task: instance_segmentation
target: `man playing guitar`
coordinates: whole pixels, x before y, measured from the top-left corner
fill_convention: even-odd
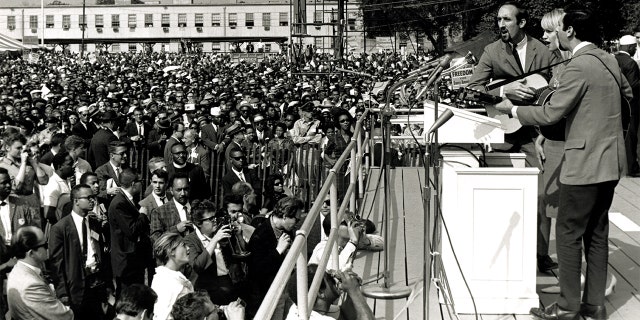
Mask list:
[[[500,30],[500,39],[486,46],[467,87],[473,89],[508,98],[514,100],[529,100],[534,98],[535,92],[527,84],[525,79],[515,81],[487,92],[486,86],[492,80],[513,78],[530,71],[540,69],[548,66],[556,61],[547,48],[542,42],[526,34],[524,28],[528,19],[527,10],[520,4],[513,2],[507,2],[500,7],[497,17],[497,24]],[[535,151],[534,141],[538,134],[533,126],[527,126],[509,134],[505,134],[505,144],[493,145],[496,151],[525,154],[527,166],[541,169]],[[538,267],[541,272],[547,272],[557,267],[557,263],[553,262],[548,254],[550,227],[550,220],[539,207],[538,218],[537,247]],[[548,79],[549,69],[540,72]]]

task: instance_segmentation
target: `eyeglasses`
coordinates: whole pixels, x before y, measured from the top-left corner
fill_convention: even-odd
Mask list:
[[[136,114],[132,115],[137,117],[138,116],[142,116],[142,114]]]
[[[97,197],[93,195],[92,196],[78,197],[75,199],[86,199],[90,201],[96,201],[97,199]]]
[[[122,156],[128,155],[127,154],[126,150],[125,152],[121,152],[117,153],[115,152],[111,154]]]
[[[179,151],[177,152],[173,152],[174,155],[186,155],[187,153],[187,151]]]
[[[207,221],[211,222],[215,224],[215,223],[217,220],[218,219],[214,216],[212,216],[210,217],[201,219],[200,221],[203,222]]]
[[[342,119],[338,121],[341,123],[347,123],[351,121],[348,119]]]
[[[239,156],[237,157],[230,157],[233,159],[238,161],[243,160],[244,160],[244,156]]]

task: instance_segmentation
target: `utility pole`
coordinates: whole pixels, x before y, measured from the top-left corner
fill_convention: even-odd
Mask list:
[[[85,10],[86,4],[86,0],[83,0],[82,17],[83,21],[82,22],[82,31],[81,50],[81,57],[85,56],[84,55],[84,49],[85,31],[87,24]]]
[[[345,13],[345,0],[338,0],[338,32],[336,42],[335,40],[336,51],[338,59],[342,59],[344,54],[344,35]]]

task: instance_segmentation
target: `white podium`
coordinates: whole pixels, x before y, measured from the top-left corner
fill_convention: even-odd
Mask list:
[[[538,306],[539,302],[536,292],[536,244],[537,190],[538,168],[524,168],[524,154],[515,154],[511,160],[506,160],[505,154],[487,154],[487,163],[502,163],[505,167],[501,167],[478,168],[472,156],[454,153],[443,153],[444,163],[442,173],[442,212],[450,237],[445,236],[443,231],[441,251],[443,264],[447,277],[455,309],[459,313],[506,314],[528,314],[530,308]],[[477,310],[474,310],[472,301],[462,276],[463,274],[473,295]],[[512,162],[522,167],[506,167]],[[490,159],[492,155],[499,155],[498,159]],[[460,265],[456,262],[454,251]]]

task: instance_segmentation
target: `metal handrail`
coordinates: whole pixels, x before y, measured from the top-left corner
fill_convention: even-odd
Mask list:
[[[287,285],[293,268],[297,263],[297,283],[298,297],[297,302],[298,314],[305,319],[309,317],[319,289],[330,255],[338,256],[337,237],[340,218],[345,212],[347,205],[354,211],[356,207],[356,198],[355,193],[356,183],[363,185],[363,175],[358,173],[360,169],[365,147],[365,143],[359,143],[363,122],[370,110],[366,110],[357,122],[352,139],[330,171],[301,227],[296,233],[294,240],[282,264],[260,306],[254,318],[259,319],[270,319],[274,312],[278,301]],[[327,239],[327,243],[311,286],[307,291],[307,236],[310,232],[319,214],[324,199],[329,192],[330,197],[331,217],[331,231]],[[342,202],[338,208],[338,191],[335,182],[337,173],[349,157],[351,157],[350,168],[350,183]],[[333,268],[338,269],[337,262],[335,258]]]

